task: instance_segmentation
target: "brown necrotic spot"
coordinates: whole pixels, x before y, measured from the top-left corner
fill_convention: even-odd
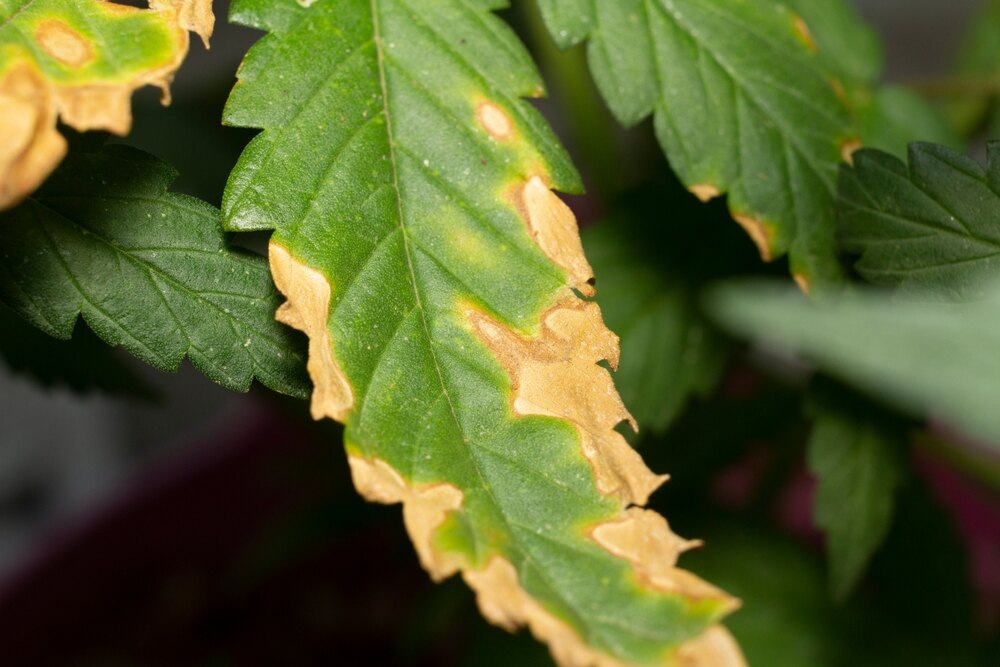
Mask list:
[[[708,183],[698,183],[689,187],[689,191],[697,197],[700,201],[705,202],[720,196],[721,192],[716,186]]]
[[[479,123],[492,138],[499,141],[505,141],[511,138],[513,134],[513,125],[509,116],[505,111],[495,104],[491,102],[483,102],[478,106],[477,113],[477,119]]]
[[[768,262],[773,259],[773,254],[771,248],[771,234],[766,224],[761,220],[750,216],[739,214],[733,214],[734,220],[746,231],[757,247],[763,261]]]
[[[75,68],[81,67],[94,58],[94,53],[91,43],[85,38],[65,23],[56,19],[46,19],[38,24],[35,31],[35,37],[38,43],[47,54],[64,65]]]

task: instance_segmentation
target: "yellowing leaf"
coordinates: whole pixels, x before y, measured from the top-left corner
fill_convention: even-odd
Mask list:
[[[602,361],[613,367],[618,363],[618,338],[605,327],[598,304],[586,299],[595,292],[574,216],[553,190],[579,190],[579,177],[541,116],[520,97],[540,94],[542,87],[528,55],[510,30],[489,11],[505,4],[496,0],[317,0],[308,6],[280,0],[242,0],[234,5],[234,19],[270,32],[249,52],[226,110],[226,122],[263,129],[246,149],[228,184],[223,204],[225,221],[231,230],[275,229],[269,253],[275,282],[288,300],[277,317],[310,335],[309,369],[314,382],[313,415],[343,421],[348,459],[357,490],[373,502],[403,504],[403,520],[423,565],[436,580],[459,573],[475,592],[483,616],[508,630],[525,626],[548,645],[558,664],[575,667],[743,665],[742,654],[718,621],[737,604],[730,596],[678,567],[678,556],[693,544],[674,535],[663,518],[642,506],[661,482],[614,428],[631,420]]]
[[[0,209],[11,207],[36,188],[60,161],[66,151],[66,142],[56,129],[57,119],[80,131],[98,129],[126,135],[131,125],[130,100],[133,90],[146,85],[162,87],[165,101],[169,101],[168,85],[188,50],[188,29],[197,32],[207,44],[214,25],[210,0],[150,0],[149,11],[99,0],[0,0]]]

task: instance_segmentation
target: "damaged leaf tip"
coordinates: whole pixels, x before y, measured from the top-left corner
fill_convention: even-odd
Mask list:
[[[66,143],[56,133],[57,118],[79,131],[98,129],[124,135],[131,127],[130,97],[134,90],[148,84],[164,89],[164,103],[169,101],[168,85],[188,50],[187,29],[197,32],[207,45],[214,23],[210,0],[151,0],[148,11],[97,0],[23,0],[5,5],[0,15],[0,134],[6,144],[0,151],[0,209],[12,207],[37,187],[63,157]],[[132,58],[121,58],[120,52],[132,53]]]

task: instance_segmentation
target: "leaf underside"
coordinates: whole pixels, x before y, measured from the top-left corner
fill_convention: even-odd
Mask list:
[[[199,33],[206,44],[214,25],[210,0],[150,0],[150,11],[99,0],[0,0],[0,138],[0,210],[14,205],[42,182],[66,153],[66,142],[56,129],[56,118],[78,130],[102,129],[120,134],[127,133],[131,124],[130,97],[134,90],[145,85],[157,85],[165,91],[188,50],[188,29]]]
[[[990,143],[986,170],[971,158],[943,146],[919,143],[910,145],[908,166],[893,156],[873,150],[858,151],[853,169],[844,168],[841,175],[839,197],[839,233],[845,249],[862,255],[855,267],[863,277],[877,285],[898,287],[902,293],[914,296],[964,300],[982,297],[1000,268],[1000,143]]]
[[[489,620],[509,628],[528,624],[564,665],[721,664],[741,664],[738,648],[716,623],[733,603],[722,593],[675,567],[676,555],[688,545],[672,534],[657,514],[639,508],[659,482],[613,428],[629,418],[600,360],[617,363],[617,339],[604,328],[597,306],[576,295],[594,293],[572,214],[549,189],[579,190],[577,175],[542,118],[520,98],[543,90],[529,57],[511,31],[489,12],[504,3],[467,0],[318,0],[307,7],[276,0],[242,0],[234,4],[233,20],[270,32],[248,53],[227,108],[227,123],[265,129],[246,149],[230,180],[223,203],[225,222],[233,230],[275,229],[271,245],[272,272],[288,300],[279,318],[309,333],[314,416],[341,420],[355,484],[369,500],[404,503],[404,519],[423,564],[436,579],[461,571]]]
[[[618,0],[609,3],[586,0],[539,0],[547,25],[560,46],[567,47],[588,39],[588,59],[594,77],[615,117],[628,126],[653,113],[656,134],[674,171],[690,190],[705,199],[726,193],[733,217],[749,232],[765,260],[789,253],[792,271],[803,287],[832,285],[841,279],[833,241],[833,204],[837,165],[856,141],[853,123],[835,81],[815,55],[816,42],[799,16],[770,0]]]
[[[226,247],[217,210],[199,200],[165,191],[176,175],[170,167],[135,149],[113,146],[93,154],[71,154],[38,191],[19,206],[0,215],[0,299],[41,330],[58,338],[69,339],[79,315],[107,343],[120,346],[161,370],[175,370],[186,355],[210,379],[232,390],[246,391],[255,377],[274,390],[296,396],[307,396],[309,386],[303,371],[305,361],[298,337],[272,319],[278,300],[263,257]]]

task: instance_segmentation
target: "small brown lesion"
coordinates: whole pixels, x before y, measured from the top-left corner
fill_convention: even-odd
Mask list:
[[[688,188],[690,192],[703,202],[707,202],[718,197],[722,194],[719,188],[712,184],[708,183],[697,183]]]
[[[792,24],[795,34],[804,45],[814,54],[818,52],[818,46],[805,20],[799,14],[794,14],[792,20]]]
[[[63,65],[74,68],[81,68],[96,57],[91,42],[63,21],[56,19],[45,19],[37,24],[34,35],[37,42],[45,53]]]
[[[772,241],[771,232],[767,224],[763,220],[747,215],[734,213],[733,218],[747,233],[757,247],[761,257],[764,262],[771,262],[774,258],[771,246]]]
[[[853,154],[858,150],[862,148],[862,143],[858,137],[852,137],[841,142],[840,151],[843,161],[850,165],[853,165]]]
[[[489,101],[484,101],[477,106],[476,117],[478,122],[491,138],[498,141],[508,141],[513,137],[514,131],[514,126],[509,114],[496,104]]]

